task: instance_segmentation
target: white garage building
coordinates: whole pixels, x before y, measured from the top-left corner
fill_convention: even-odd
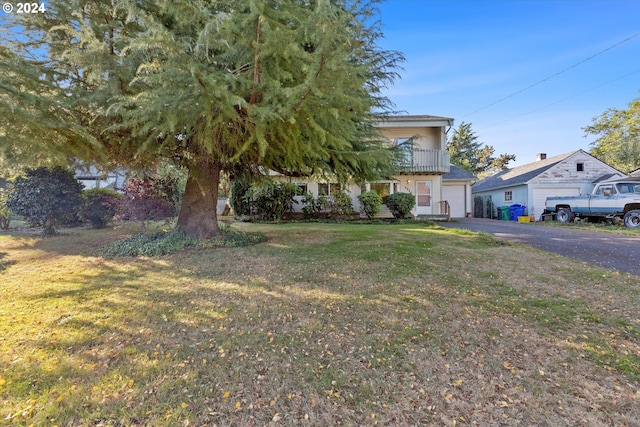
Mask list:
[[[544,153],[538,154],[536,162],[505,170],[476,182],[471,188],[474,199],[474,217],[499,218],[497,210],[500,206],[510,206],[514,204],[526,205],[525,215],[533,215],[535,219],[539,221],[544,209],[546,198],[553,196],[568,196],[590,193],[596,183],[608,180],[625,177],[623,173],[601,161],[582,150],[572,152],[548,158]]]

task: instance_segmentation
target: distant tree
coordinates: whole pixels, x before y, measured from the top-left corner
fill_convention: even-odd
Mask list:
[[[516,160],[515,154],[507,154],[505,153],[492,160],[490,168],[489,167],[490,171],[498,171],[508,169],[508,163]]]
[[[640,168],[640,97],[629,103],[628,110],[608,109],[598,117],[593,118],[592,125],[583,128],[585,133],[597,136],[596,140],[590,144],[593,148],[589,151],[594,156],[623,172],[627,173]]]
[[[471,128],[471,123],[462,122],[456,130],[455,128],[452,136],[447,143],[447,149],[450,154],[451,163],[479,177],[485,176],[494,172],[508,168],[508,163],[516,158],[514,154],[503,154],[496,158],[494,155],[495,150],[492,146],[484,145],[478,141],[479,138]]]
[[[396,78],[401,54],[381,49],[376,43],[382,35],[373,0],[281,1],[229,0],[93,0],[49,0],[46,13],[10,15],[8,25],[16,25],[25,37],[6,37],[6,32],[0,32],[0,163],[60,161],[59,154],[109,166],[144,168],[164,158],[189,172],[176,228],[196,238],[211,238],[221,234],[216,217],[216,201],[221,172],[236,176],[275,170],[291,176],[330,174],[340,179],[376,179],[390,169],[394,161],[376,125],[378,115],[388,113],[391,105],[382,90]]]
[[[56,233],[55,227],[66,222],[73,222],[82,204],[81,196],[83,185],[76,180],[73,171],[58,167],[51,168],[41,167],[34,169],[27,169],[24,175],[16,178],[9,192],[6,205],[12,212],[23,217],[30,225],[43,227],[43,235],[52,235]]]

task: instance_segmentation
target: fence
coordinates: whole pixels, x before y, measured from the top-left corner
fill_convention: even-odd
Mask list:
[[[474,196],[474,218],[488,218],[493,219],[500,218],[493,202],[491,196]]]

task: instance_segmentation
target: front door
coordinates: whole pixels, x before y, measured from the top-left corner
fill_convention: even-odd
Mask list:
[[[416,215],[427,215],[432,214],[431,185],[433,183],[430,181],[416,181]]]

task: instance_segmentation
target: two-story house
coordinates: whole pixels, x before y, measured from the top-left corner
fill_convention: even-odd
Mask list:
[[[453,118],[422,115],[407,115],[390,117],[378,123],[382,135],[388,139],[390,146],[398,146],[405,152],[400,164],[398,173],[387,180],[366,183],[362,185],[351,184],[346,190],[351,197],[354,209],[359,210],[358,196],[362,191],[374,190],[383,197],[396,192],[404,192],[414,194],[416,201],[415,207],[412,213],[415,217],[448,215],[455,217],[465,216],[467,212],[471,212],[471,184],[474,176],[450,165],[450,157],[446,147],[447,132],[453,125]],[[322,180],[306,179],[308,180],[292,179],[290,181],[297,184],[316,197],[321,193],[331,197],[332,191],[339,190],[338,184]],[[390,212],[383,205],[382,217],[391,216]],[[294,205],[295,210],[301,210],[302,204]]]

